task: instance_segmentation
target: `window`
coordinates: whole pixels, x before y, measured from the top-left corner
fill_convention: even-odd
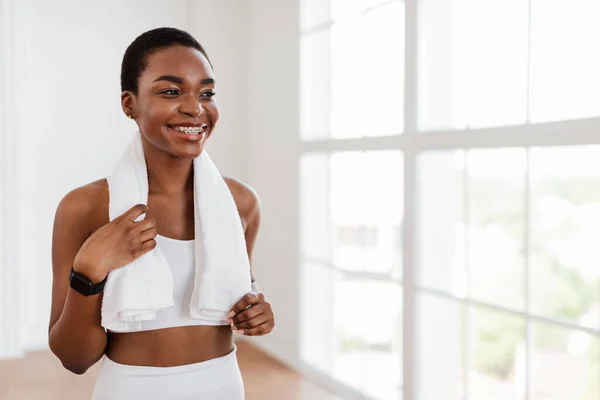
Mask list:
[[[598,397],[600,326],[600,272],[595,265],[600,256],[595,240],[600,224],[600,146],[586,146],[480,149],[425,152],[418,157],[418,203],[420,207],[415,270],[418,293],[417,306],[419,354],[423,362],[417,373],[432,379],[431,364],[443,360],[455,374],[446,388],[422,386],[423,398],[436,398],[449,391],[461,399],[465,392],[477,399],[492,395],[499,399],[523,398],[528,387],[530,399],[594,399]],[[448,309],[445,332],[452,336],[441,346],[434,327],[440,328],[439,310]],[[560,375],[561,365],[572,365],[579,373]],[[444,370],[439,370],[440,379],[449,379]],[[435,358],[430,354],[437,345]],[[581,393],[580,397],[571,397],[573,393]]]
[[[595,0],[322,0],[302,0],[301,89],[300,213],[302,270],[302,361],[341,386],[376,398],[414,400],[449,399],[597,400],[600,396],[600,248],[596,243],[600,235],[600,106],[599,53],[590,50],[600,36],[600,3]]]
[[[348,1],[334,0],[328,8],[327,1],[311,0],[304,5],[305,16],[303,25],[305,29],[301,39],[302,57],[301,133],[304,139],[373,137],[399,134],[403,131],[404,39],[404,4],[400,1]]]
[[[304,360],[355,389],[384,398],[397,398],[400,392],[402,340],[401,336],[402,314],[401,255],[402,199],[402,154],[398,151],[378,151],[374,152],[337,152],[330,154],[307,153],[301,159],[301,251],[303,255],[303,286],[306,294],[310,293],[304,304],[302,356]]]

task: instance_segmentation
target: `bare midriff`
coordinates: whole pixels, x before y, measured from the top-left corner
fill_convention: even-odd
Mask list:
[[[120,364],[142,366],[167,367],[185,365],[205,361],[223,356],[231,352],[233,348],[233,334],[230,325],[214,326],[185,326],[138,332],[118,333],[108,331],[108,343],[105,355],[111,360]]]

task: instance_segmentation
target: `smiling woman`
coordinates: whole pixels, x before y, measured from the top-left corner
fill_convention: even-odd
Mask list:
[[[232,178],[221,177],[203,149],[219,118],[212,64],[202,46],[186,32],[171,28],[158,28],[140,35],[127,49],[123,59],[121,77],[121,103],[124,113],[136,122],[139,131],[112,176],[70,191],[63,199],[56,212],[53,237],[53,286],[49,338],[50,347],[69,371],[81,374],[102,358],[102,364],[92,399],[154,399],[223,398],[235,400],[244,398],[244,389],[231,332],[247,335],[269,334],[275,325],[270,304],[253,284],[252,255],[260,221],[259,199],[252,188]],[[234,291],[235,282],[210,278],[210,265],[228,264],[230,253],[242,252],[239,263],[234,263],[231,272],[245,292]],[[145,299],[135,297],[134,285],[147,285],[146,277],[155,272],[150,267],[135,279],[136,266],[152,267],[165,261],[169,278],[144,288]],[[209,225],[208,206],[222,213],[218,224]],[[126,199],[128,211],[116,214],[118,196]],[[167,307],[147,306],[159,302],[163,291],[169,291]],[[109,315],[118,304],[128,303],[134,306]],[[203,304],[203,293],[211,293],[214,298],[209,305]],[[131,169],[135,182],[119,179]],[[124,278],[130,286],[114,283],[118,276]],[[222,232],[210,232],[211,226]],[[139,259],[147,253],[154,256]],[[143,313],[147,307],[154,312]]]

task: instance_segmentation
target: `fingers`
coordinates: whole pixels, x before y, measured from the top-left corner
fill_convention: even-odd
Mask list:
[[[147,206],[143,204],[138,204],[134,206],[124,214],[123,215],[123,219],[127,221],[134,221],[143,214],[147,213]]]
[[[241,312],[228,320],[229,323],[231,324],[235,323],[236,324],[254,319],[255,318],[266,311],[266,303],[261,303],[263,304],[258,304],[251,307]]]
[[[261,313],[256,316],[248,320],[234,324],[232,328],[237,330],[244,329],[244,330],[253,328],[262,324],[266,322],[270,319],[271,319],[271,316],[266,313]]]
[[[157,235],[156,226],[156,218],[147,218],[139,222],[136,222],[131,226],[132,234],[139,236],[145,235],[146,239],[150,233],[155,232],[154,236],[150,236],[153,238]]]
[[[151,227],[141,232],[137,231],[139,230],[133,231],[132,229],[130,236],[129,242],[131,247],[132,255],[136,258],[150,251],[156,247],[156,242],[155,237],[157,236],[157,232],[155,227]]]
[[[155,227],[151,227],[151,228],[145,230],[140,233],[139,238],[142,243],[146,242],[146,241],[154,239],[157,235],[157,231]]]
[[[248,336],[259,336],[264,335],[271,332],[273,330],[274,326],[274,321],[273,319],[269,319],[269,320],[259,325],[249,329],[244,329],[237,331],[241,334]]]
[[[227,321],[237,333],[250,336],[255,335],[263,335],[268,333],[274,328],[274,318],[270,302],[264,300],[264,295],[260,292],[251,292],[246,295],[234,306],[230,315],[236,312],[238,313],[232,317]],[[249,307],[238,312],[245,305]]]
[[[231,311],[228,316],[230,318],[238,314],[248,307],[257,304],[264,301],[264,296],[261,291],[257,293],[251,292],[245,295],[232,307]]]
[[[143,242],[141,246],[140,255],[147,253],[155,248],[157,243],[156,244],[156,240],[152,239],[149,240],[144,242]]]
[[[125,234],[125,239],[129,244],[131,254],[135,259],[150,251],[156,247],[156,241],[155,239],[157,235],[156,224],[156,220],[153,218],[142,219],[140,222],[128,222]],[[138,205],[139,210],[142,210],[143,205]],[[128,215],[128,217],[134,217],[136,213]]]

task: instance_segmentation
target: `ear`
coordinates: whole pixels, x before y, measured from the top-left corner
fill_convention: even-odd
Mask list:
[[[121,94],[121,101],[122,109],[126,116],[130,117],[133,119],[137,118],[136,112],[137,106],[137,99],[134,93],[130,91],[123,91]]]

